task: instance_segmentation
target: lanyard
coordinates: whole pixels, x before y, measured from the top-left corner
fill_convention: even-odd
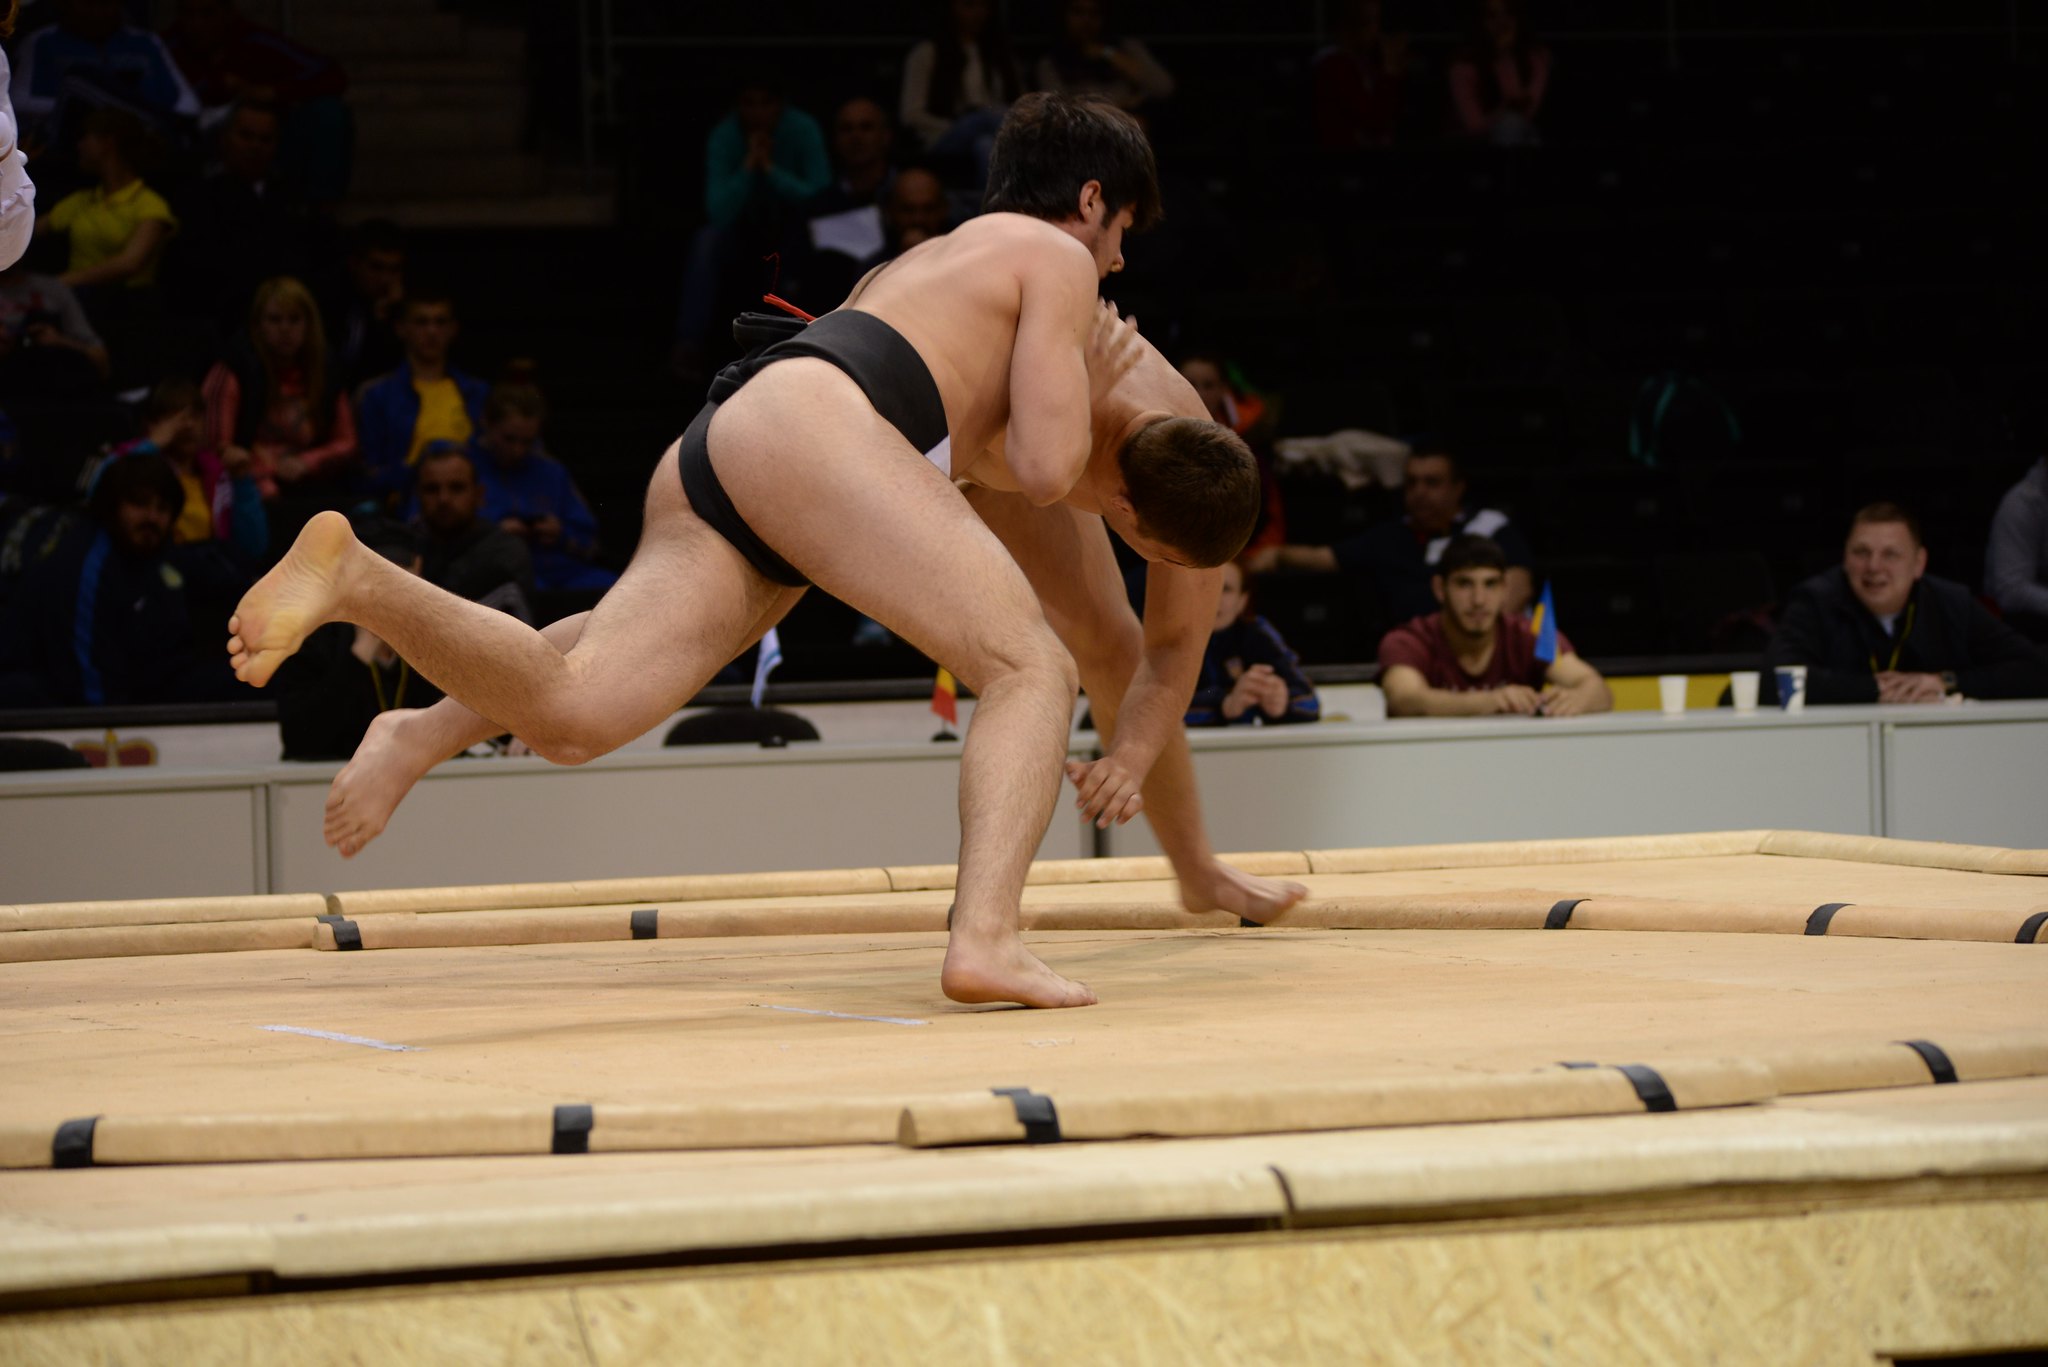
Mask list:
[[[380,713],[397,708],[402,708],[406,688],[409,681],[409,667],[401,658],[398,682],[393,699],[387,704],[385,697],[385,691],[381,673],[374,662],[364,662],[371,674],[378,702],[378,709]]]
[[[1917,606],[1916,602],[1910,602],[1906,605],[1904,622],[1894,645],[1886,671],[1896,671],[1904,645],[1913,628]],[[1869,664],[1873,675],[1880,672],[1876,655],[1872,653],[1869,657]]]

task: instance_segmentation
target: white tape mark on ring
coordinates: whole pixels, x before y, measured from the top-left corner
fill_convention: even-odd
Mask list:
[[[387,1042],[341,1033],[294,1026],[273,1024],[257,1027],[266,1031],[290,1034],[362,1046],[391,1052],[411,1052],[422,1051],[422,1047]]]
[[[930,1024],[928,1020],[844,1013],[833,1011],[772,1004],[756,1004],[763,1009],[841,1019],[893,1024],[905,1026],[926,1026]]]

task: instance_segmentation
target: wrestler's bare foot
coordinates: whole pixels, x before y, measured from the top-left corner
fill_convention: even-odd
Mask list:
[[[261,688],[312,631],[332,620],[344,590],[344,571],[355,538],[345,515],[325,510],[308,521],[286,556],[244,595],[228,625],[231,634],[227,648],[237,678]]]
[[[1060,976],[1029,952],[1013,932],[989,940],[956,931],[950,939],[940,981],[946,997],[961,1003],[1013,1002],[1043,1008],[1092,1006],[1098,1000],[1088,987]]]
[[[1253,876],[1217,861],[1211,861],[1210,866],[1201,876],[1181,880],[1182,904],[1191,912],[1222,910],[1256,922],[1264,922],[1293,906],[1307,896],[1308,889],[1302,884]]]
[[[324,840],[345,858],[354,857],[383,831],[394,810],[418,780],[446,756],[418,709],[399,709],[378,714],[349,763],[335,777],[325,804]]]

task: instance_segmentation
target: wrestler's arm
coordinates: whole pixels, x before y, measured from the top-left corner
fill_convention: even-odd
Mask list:
[[[1108,753],[1142,781],[1167,745],[1184,737],[1184,716],[1197,681],[1220,594],[1222,569],[1196,569],[1156,562],[1148,567],[1143,625],[1144,649],[1119,714],[1115,740]]]
[[[1063,235],[1033,242],[1019,270],[1020,303],[1010,374],[1009,416],[1004,435],[1005,458],[1021,492],[1036,506],[1045,507],[1064,499],[1083,474],[1091,451],[1091,386],[1086,349],[1098,309],[1094,260],[1086,247]]]

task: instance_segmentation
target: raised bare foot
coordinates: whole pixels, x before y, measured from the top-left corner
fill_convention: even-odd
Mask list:
[[[417,781],[444,757],[423,725],[422,711],[402,708],[377,715],[350,762],[339,772],[331,785],[325,808],[324,839],[345,858],[353,857],[382,832],[395,809]]]
[[[1222,910],[1262,924],[1307,897],[1308,889],[1302,884],[1253,876],[1214,860],[1205,876],[1183,880],[1181,886],[1183,906],[1191,912]]]
[[[1091,1006],[1098,1000],[1086,986],[1058,975],[1029,951],[1013,933],[991,941],[955,933],[950,940],[941,975],[941,988],[949,999],[964,1003],[1012,1002],[1042,1008]]]
[[[346,516],[325,510],[309,520],[284,558],[244,595],[228,625],[231,634],[227,647],[237,678],[256,687],[263,687],[286,658],[296,651],[309,633],[332,620],[342,592],[342,574],[354,537]]]

